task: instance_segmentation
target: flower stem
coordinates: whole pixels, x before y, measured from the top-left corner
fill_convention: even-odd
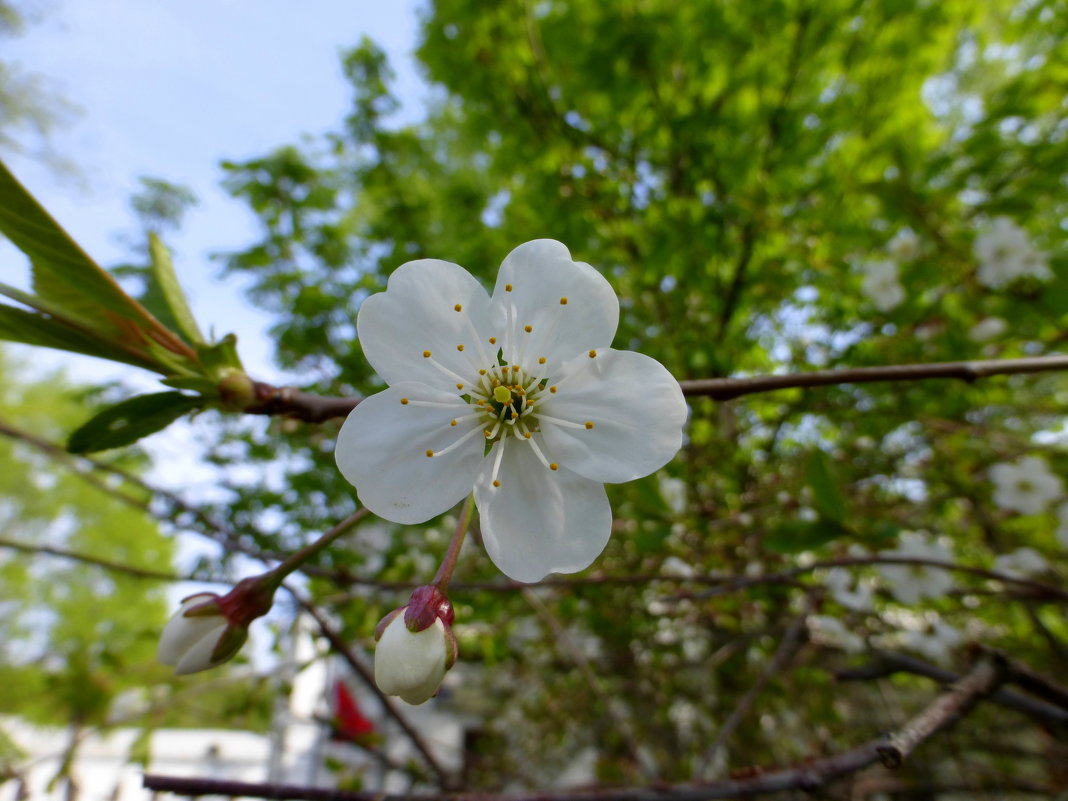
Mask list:
[[[474,504],[474,495],[472,494],[465,503],[445,557],[434,578],[432,585],[438,588],[442,593],[446,591],[454,570],[464,540],[471,521]]]
[[[361,520],[369,514],[367,508],[361,508],[340,522],[322,535],[315,541],[307,545],[291,555],[281,563],[267,573],[264,578],[277,588],[286,577],[296,570],[313,556],[343,535],[347,533]]]

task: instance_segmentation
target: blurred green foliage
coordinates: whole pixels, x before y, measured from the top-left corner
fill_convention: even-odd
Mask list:
[[[1067,308],[1064,171],[1068,158],[1065,3],[762,0],[754,2],[639,0],[624,3],[437,0],[425,14],[419,57],[434,93],[421,123],[398,124],[389,66],[373,42],[363,41],[343,57],[355,97],[344,128],[311,144],[288,146],[243,163],[228,163],[226,185],[261,219],[262,239],[225,259],[227,270],[248,276],[254,302],[276,313],[277,361],[323,393],[370,393],[382,387],[362,358],[354,324],[359,303],[404,261],[430,256],[455,261],[491,284],[500,259],[520,241],[556,237],[608,276],[624,304],[617,346],[654,355],[680,379],[1049,353],[1061,346]],[[1063,476],[1068,463],[1062,444],[1065,378],[1056,374],[964,383],[909,382],[785,391],[719,403],[694,399],[688,444],[665,472],[685,483],[685,503],[675,512],[659,500],[657,478],[610,488],[619,531],[592,572],[612,577],[656,573],[673,557],[696,573],[756,574],[794,565],[798,550],[833,559],[851,545],[890,549],[902,528],[951,537],[957,559],[977,566],[1026,543],[1052,563],[1049,581],[1063,582],[1067,565],[1049,514],[1021,518],[992,504],[989,465],[1038,452]],[[491,693],[475,783],[539,782],[587,753],[603,780],[638,781],[640,759],[651,759],[662,779],[687,779],[800,610],[800,590],[772,583],[696,601],[680,584],[602,585],[553,590],[541,596],[589,658],[616,713],[609,715],[560,644],[517,594],[455,590],[464,679],[456,694]],[[837,749],[895,725],[926,696],[917,681],[840,685],[825,670],[859,658],[810,643],[773,680],[727,743],[719,769],[793,762]],[[283,544],[352,510],[353,495],[332,466],[333,424],[319,429],[279,421],[265,429],[236,426],[215,452],[219,464],[284,462],[289,472],[278,490],[236,485],[229,511],[237,521],[280,520],[270,541]],[[1063,610],[1020,597],[1004,603],[1006,588],[964,578],[959,590],[918,610],[902,610],[883,585],[873,614],[852,612],[816,591],[813,602],[865,637],[925,626],[934,612],[978,640],[1004,647],[1036,667],[1056,673],[1068,666]],[[1035,756],[995,765],[986,755],[1017,734],[993,712],[984,712],[954,740],[956,764],[933,744],[900,774],[904,785],[974,776],[978,785],[1048,777],[1043,736],[1027,741]],[[360,579],[426,580],[448,537],[446,523],[360,537],[322,562]],[[1056,279],[991,290],[977,282],[972,242],[988,220],[1009,215],[1047,252]],[[906,301],[882,313],[862,291],[863,261],[887,257],[888,242],[905,227],[917,234],[918,252],[898,265]],[[363,588],[342,608],[349,636],[368,643],[373,622],[404,597]],[[472,548],[456,581],[494,579],[492,567]],[[968,332],[988,316],[1007,321],[1006,334],[980,345]],[[636,754],[614,722],[621,710],[645,755]]]

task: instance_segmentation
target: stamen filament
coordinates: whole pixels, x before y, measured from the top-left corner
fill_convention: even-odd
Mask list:
[[[544,414],[539,414],[539,420],[556,424],[563,427],[587,430],[585,429],[591,428],[584,423],[576,423],[549,416]]]
[[[538,446],[534,438],[524,439],[531,447],[539,461],[548,469],[550,469],[550,464]]]
[[[434,457],[442,456],[454,450],[477,434],[482,432],[481,426],[479,426],[470,430],[453,443],[440,451],[435,451],[433,454]]]

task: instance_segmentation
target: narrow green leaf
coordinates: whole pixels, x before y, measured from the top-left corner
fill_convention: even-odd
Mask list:
[[[32,345],[53,348],[128,364],[155,371],[156,367],[149,359],[121,349],[106,339],[94,337],[91,333],[79,331],[54,318],[0,304],[0,339]]]
[[[169,252],[156,233],[149,233],[149,248],[154,276],[179,331],[191,342],[198,344],[204,343],[204,339],[190,310],[186,296],[177,278]]]
[[[762,543],[767,549],[780,554],[793,554],[817,548],[849,533],[847,529],[835,520],[819,519],[814,521],[793,520],[784,522],[767,531],[762,538]]]
[[[92,260],[18,181],[0,161],[0,230],[15,246],[29,257],[33,265],[35,291],[46,300],[52,301],[79,317],[99,316],[99,306],[138,323],[146,322],[147,313],[125,293],[115,280]]]
[[[821,517],[841,523],[846,517],[845,501],[831,466],[825,454],[818,449],[810,452],[806,466],[806,474],[807,482],[813,493],[813,505]]]
[[[164,392],[133,397],[100,412],[71,434],[66,448],[73,453],[89,453],[129,445],[144,437],[161,430],[185,414],[203,406],[204,400],[198,397],[185,395],[179,392]]]

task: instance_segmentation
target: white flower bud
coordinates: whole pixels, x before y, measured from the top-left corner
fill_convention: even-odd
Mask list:
[[[383,630],[375,651],[375,681],[380,690],[389,695],[395,695],[410,704],[416,705],[425,702],[437,692],[449,665],[452,648],[445,625],[439,617],[427,628],[418,632],[411,632],[405,622],[405,616],[402,611],[393,617]]]
[[[175,666],[175,674],[180,675],[198,672],[214,667],[230,658],[236,649],[225,654],[225,658],[213,658],[230,625],[220,609],[217,613],[186,615],[195,608],[218,600],[216,593],[200,593],[184,599],[181,607],[168,623],[163,631],[157,651],[157,659],[161,664]]]

